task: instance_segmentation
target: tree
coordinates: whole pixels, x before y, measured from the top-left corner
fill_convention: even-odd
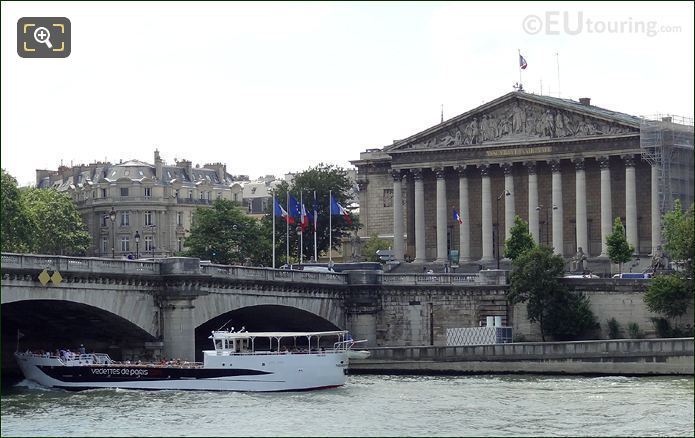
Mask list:
[[[378,238],[377,234],[373,234],[366,242],[363,248],[362,254],[368,262],[381,262],[380,257],[375,253],[379,250],[389,249],[391,245],[389,241],[382,239]]]
[[[317,250],[318,254],[327,253],[329,246],[329,190],[342,207],[347,207],[349,200],[352,196],[353,184],[349,178],[345,169],[334,165],[319,164],[318,166],[307,169],[295,175],[291,186],[284,181],[275,188],[274,193],[282,207],[287,209],[287,196],[288,190],[299,202],[302,195],[306,209],[313,215],[315,206],[318,213],[317,222]],[[360,227],[358,217],[350,212],[350,221],[345,220],[342,216],[332,216],[332,248],[337,249],[340,245],[341,239]],[[280,218],[276,216],[276,254],[286,255],[286,223]],[[303,233],[303,246],[302,251],[305,256],[312,257],[314,253],[313,223]],[[291,255],[297,254],[298,242],[297,229],[299,221],[298,215],[295,219],[295,225],[291,225],[289,234]],[[272,224],[273,202],[268,207],[268,216],[262,220]],[[314,207],[314,191],[316,195],[316,204]]]
[[[675,200],[673,210],[666,213],[663,218],[663,235],[665,242],[664,248],[668,253],[672,260],[684,265],[686,272],[690,270],[687,265],[693,261],[694,239],[695,234],[694,230],[695,224],[693,211],[694,207],[692,203],[687,211],[683,212],[680,200]]]
[[[270,229],[264,230],[264,226],[258,221],[244,214],[236,204],[228,200],[216,200],[210,208],[199,207],[195,213],[195,221],[190,234],[185,243],[187,248],[186,256],[210,260],[214,263],[230,265],[234,264],[239,265],[250,263],[256,265],[270,265]]]
[[[35,253],[83,256],[91,245],[91,237],[72,199],[65,193],[59,192],[53,189],[27,188],[21,190],[22,200],[25,207],[26,214],[31,224],[32,242],[30,250]]]
[[[645,303],[650,311],[661,314],[669,318],[680,316],[687,312],[688,306],[693,307],[693,297],[692,286],[684,275],[680,274],[673,274],[671,275],[659,275],[650,280],[649,287],[643,298]]]
[[[564,260],[561,256],[553,254],[551,248],[535,246],[520,254],[513,262],[513,271],[511,275],[511,284],[507,294],[507,299],[512,305],[526,302],[529,321],[539,323],[543,342],[550,335],[563,340],[576,338],[597,326],[596,319],[590,309],[588,300],[585,296],[570,294],[559,280],[564,271]]]
[[[531,249],[536,245],[528,229],[528,223],[524,221],[517,215],[514,219],[514,224],[510,230],[510,237],[505,241],[504,248],[504,256],[512,260],[515,260],[523,253]]]
[[[614,223],[612,232],[606,238],[608,249],[608,254],[609,258],[612,263],[618,263],[620,272],[622,272],[622,264],[631,260],[632,256],[634,252],[634,248],[627,241],[625,235],[625,231],[620,218],[616,218]]]
[[[2,169],[0,173],[1,192],[1,210],[0,214],[2,222],[0,230],[0,245],[3,252],[27,252],[31,250],[32,245],[31,238],[32,234],[31,232],[32,224],[27,216],[19,188],[18,189],[16,179]]]

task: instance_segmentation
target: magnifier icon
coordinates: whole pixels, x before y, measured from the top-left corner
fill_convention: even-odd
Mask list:
[[[50,41],[50,33],[47,28],[43,27],[39,27],[35,29],[34,34],[34,38],[38,43],[42,44],[46,44],[49,49],[51,49],[52,45]]]

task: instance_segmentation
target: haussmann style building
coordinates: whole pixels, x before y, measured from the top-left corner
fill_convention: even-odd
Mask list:
[[[516,215],[527,221],[533,238],[567,258],[575,256],[580,248],[596,270],[608,268],[606,236],[611,232],[615,218],[620,217],[626,229],[626,238],[643,262],[661,243],[661,214],[671,209],[675,199],[680,199],[686,208],[693,200],[693,121],[664,116],[642,118],[593,106],[587,97],[576,101],[515,91],[383,148],[369,149],[352,162],[358,170],[361,230],[362,240],[373,234],[393,240],[393,253],[396,260],[445,265],[457,250],[460,265],[472,269],[495,266],[504,253],[503,246]],[[454,219],[453,209],[460,211],[461,223]]]

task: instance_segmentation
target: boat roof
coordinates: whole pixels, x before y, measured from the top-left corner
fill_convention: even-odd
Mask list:
[[[227,338],[228,339],[244,339],[260,337],[282,338],[287,337],[306,337],[335,336],[347,334],[347,330],[338,330],[336,331],[301,332],[237,332],[217,331],[213,331],[210,338],[219,339]]]

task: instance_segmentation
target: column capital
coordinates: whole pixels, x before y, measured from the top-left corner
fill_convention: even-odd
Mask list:
[[[582,157],[575,157],[577,158],[573,158],[572,161],[575,165],[575,169],[578,171],[581,170],[585,170],[585,159]]]
[[[412,176],[415,181],[422,181],[423,179],[423,169],[419,168],[414,168],[409,170]]]
[[[512,173],[513,167],[513,163],[509,162],[505,162],[500,165],[502,168],[504,172],[504,175],[511,175]]]
[[[445,168],[443,167],[436,167],[432,169],[435,173],[437,179],[444,179],[445,175]]]
[[[607,156],[599,156],[601,157],[597,157],[597,162],[598,160],[601,169],[608,169],[609,167],[609,157]]]
[[[458,165],[460,166],[456,166],[455,169],[460,177],[466,177],[466,170],[467,166],[465,165]]]
[[[621,158],[623,159],[625,167],[634,167],[636,163],[636,161],[634,155],[623,155]]]
[[[551,172],[553,173],[560,172],[560,160],[548,160],[548,162],[551,168]]]
[[[488,164],[478,164],[477,166],[480,170],[481,176],[489,176],[489,171],[490,165]]]
[[[524,167],[525,165],[527,169],[529,174],[535,174],[536,172],[536,162],[534,161],[526,161],[528,162],[524,162]]]
[[[403,173],[399,170],[396,169],[391,171],[391,175],[394,181],[395,182],[399,182],[401,181],[403,177]]]

